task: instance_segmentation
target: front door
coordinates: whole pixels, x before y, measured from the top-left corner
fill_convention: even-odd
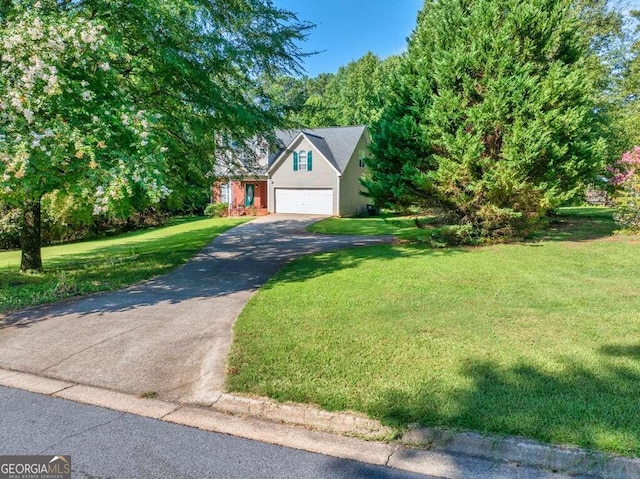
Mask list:
[[[254,205],[255,195],[255,185],[251,184],[246,184],[245,187],[245,207],[250,207]]]

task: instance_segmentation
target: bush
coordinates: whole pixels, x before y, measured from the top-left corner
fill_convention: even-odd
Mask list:
[[[159,209],[148,207],[140,211],[132,211],[125,217],[112,216],[101,214],[96,216],[92,215],[92,205],[71,196],[62,195],[56,192],[43,196],[42,201],[42,211],[41,224],[42,244],[47,245],[82,240],[111,235],[144,228],[160,226],[166,222],[170,214]],[[19,249],[22,230],[22,213],[19,209],[0,202],[0,250]]]
[[[622,227],[624,232],[636,233],[640,233],[640,146],[635,146],[632,150],[625,152],[620,159],[616,161],[615,166],[606,168],[610,175],[609,182],[615,189],[612,200],[615,208],[614,218]]]
[[[220,217],[225,216],[228,210],[228,203],[211,203],[205,208],[204,213],[207,216],[216,217]]]
[[[20,237],[22,225],[22,218],[19,210],[11,208],[4,204],[0,203],[0,250],[5,249],[16,249],[20,247]]]

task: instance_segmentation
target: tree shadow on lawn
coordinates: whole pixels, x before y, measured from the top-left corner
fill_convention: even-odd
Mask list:
[[[372,261],[391,261],[402,258],[430,257],[434,258],[445,257],[461,254],[470,251],[464,248],[445,248],[441,249],[429,248],[420,245],[406,244],[408,245],[394,246],[390,245],[361,247],[344,249],[332,252],[302,257],[292,264],[285,266],[263,287],[265,291],[283,283],[297,283],[340,271],[357,268],[367,262]]]
[[[617,227],[616,223],[613,219],[613,210],[605,208],[595,208],[568,208],[549,218],[547,227],[543,230],[533,234],[530,240],[535,242],[542,241],[569,241],[573,242],[588,241],[612,236]]]
[[[434,390],[441,391],[440,386],[427,380],[412,391],[390,389],[383,393],[380,401],[372,405],[367,413],[389,425],[403,427],[412,423],[492,434],[524,436],[547,443],[568,444],[632,456],[640,456],[640,373],[634,362],[640,359],[640,346],[609,345],[602,348],[598,358],[599,368],[591,369],[570,358],[562,358],[553,372],[525,362],[509,367],[485,360],[468,360],[461,369],[462,375],[470,381],[470,386],[447,392],[445,401],[442,394],[433,394]]]
[[[241,292],[253,292],[261,286],[286,263],[301,256],[344,248],[388,243],[391,238],[310,235],[297,226],[300,222],[287,220],[268,225],[247,223],[218,237],[184,265],[166,274],[118,291],[106,292],[8,314],[4,318],[5,326],[26,327],[38,321],[68,314],[83,315],[133,311],[138,308],[162,303],[172,305],[189,300],[204,301]],[[212,236],[209,228],[206,232],[188,232],[172,235],[170,242],[165,238],[150,239],[135,243],[94,249],[86,252],[68,255],[50,262],[49,266],[63,273],[84,268],[82,282],[99,282],[123,275],[129,275],[132,283],[167,271],[173,263],[185,261],[201,247],[203,235]],[[315,270],[315,276],[347,267],[357,262],[348,260]],[[287,235],[277,233],[280,228],[286,228]],[[178,255],[172,261],[165,261],[171,255]]]

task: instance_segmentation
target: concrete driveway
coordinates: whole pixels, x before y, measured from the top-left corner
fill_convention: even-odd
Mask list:
[[[0,334],[0,367],[6,368],[129,393],[157,392],[161,398],[209,406],[215,401],[224,384],[226,357],[231,343],[233,323],[249,298],[286,262],[303,255],[354,246],[388,243],[392,237],[329,236],[307,233],[304,228],[320,217],[292,215],[270,215],[239,226],[219,236],[191,261],[167,275],[115,292],[99,294],[57,304],[23,311],[5,317]]]

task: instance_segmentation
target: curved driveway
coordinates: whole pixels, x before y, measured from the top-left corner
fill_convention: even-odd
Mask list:
[[[0,331],[0,367],[39,374],[64,380],[131,393],[157,392],[161,398],[205,405],[209,405],[216,400],[224,383],[226,357],[231,343],[233,323],[249,298],[263,284],[286,262],[303,255],[353,246],[379,244],[391,241],[391,237],[329,236],[307,233],[304,228],[320,217],[288,215],[270,215],[239,226],[222,234],[190,261],[167,275],[119,291],[94,295],[58,304],[18,312],[5,318],[5,325]]]

